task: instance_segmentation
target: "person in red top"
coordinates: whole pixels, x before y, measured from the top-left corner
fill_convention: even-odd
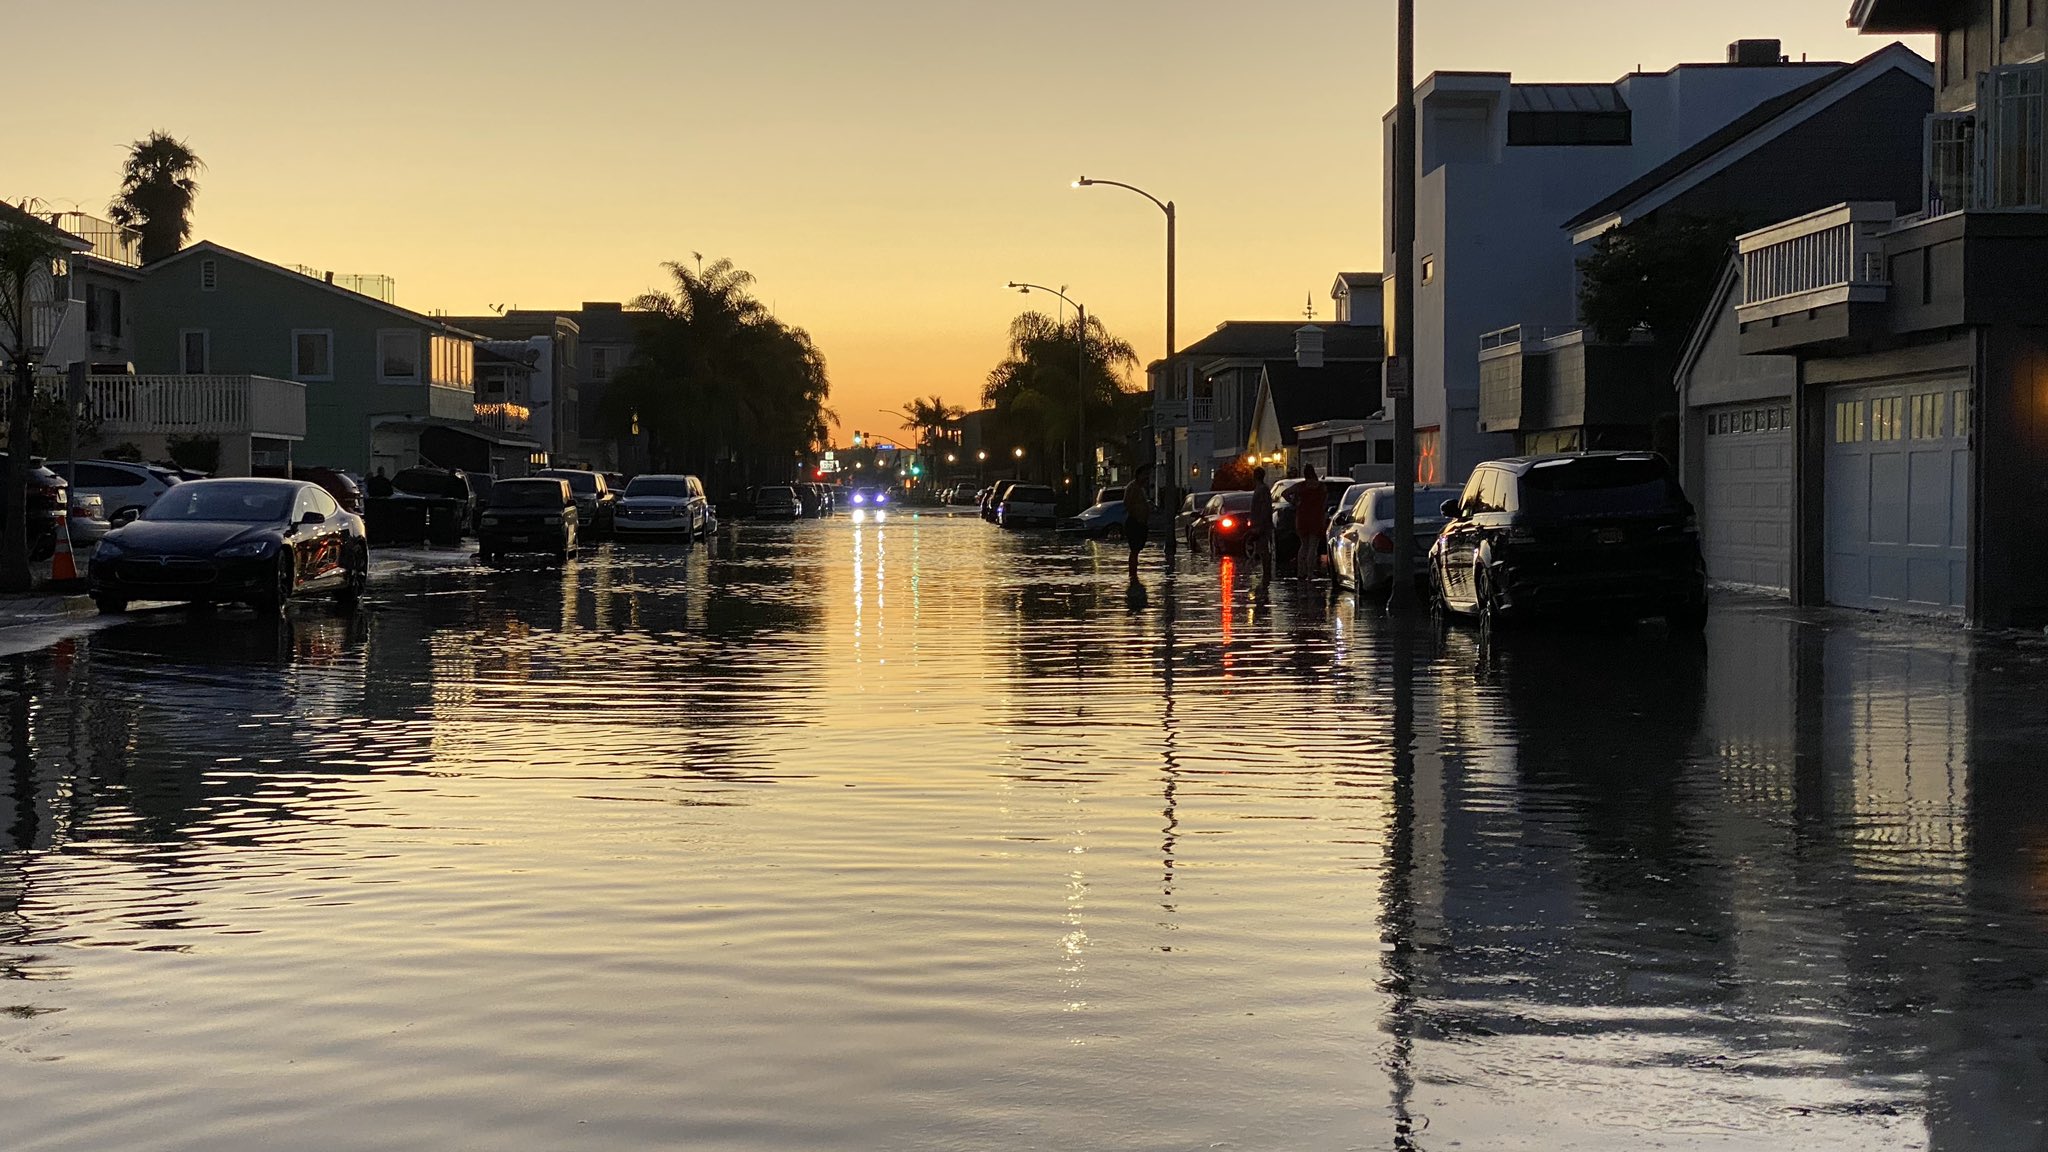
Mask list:
[[[1298,577],[1302,579],[1314,579],[1319,570],[1320,548],[1326,532],[1327,491],[1312,465],[1303,469],[1302,483],[1297,486],[1297,496],[1294,502],[1295,527],[1297,536]]]

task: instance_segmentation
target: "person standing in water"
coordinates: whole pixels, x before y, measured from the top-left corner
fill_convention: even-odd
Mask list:
[[[1149,464],[1142,464],[1137,468],[1134,478],[1124,490],[1124,534],[1128,549],[1128,566],[1129,580],[1135,584],[1139,579],[1139,558],[1148,542],[1152,515],[1150,489],[1153,467]]]
[[[1326,534],[1327,491],[1313,466],[1305,466],[1294,504],[1294,517],[1297,541],[1297,574],[1299,579],[1312,580],[1319,574],[1320,549]]]

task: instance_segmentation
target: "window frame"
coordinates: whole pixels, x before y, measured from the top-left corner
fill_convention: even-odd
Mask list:
[[[333,329],[313,329],[301,328],[292,330],[290,349],[292,379],[307,382],[332,382],[335,378],[335,335]],[[301,370],[303,366],[300,362],[300,339],[307,336],[323,336],[326,342],[325,357],[327,370],[323,373],[306,373]]]
[[[202,328],[181,328],[179,332],[179,374],[187,376],[203,376],[212,374],[210,329]],[[190,338],[195,335],[200,337],[200,365],[197,371],[192,370],[189,354],[191,350]]]
[[[421,331],[416,328],[388,328],[376,330],[377,370],[378,383],[401,385],[427,382],[428,376],[425,360],[426,350]],[[412,373],[408,375],[394,375],[389,372],[385,350],[386,340],[393,337],[403,337],[412,341],[411,352]]]

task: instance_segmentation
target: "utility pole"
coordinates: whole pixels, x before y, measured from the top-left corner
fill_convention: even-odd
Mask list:
[[[1390,282],[1395,292],[1394,327],[1385,364],[1386,393],[1394,404],[1394,531],[1393,582],[1389,603],[1390,612],[1407,614],[1415,609],[1414,578],[1416,563],[1414,534],[1415,430],[1413,395],[1415,336],[1416,133],[1414,0],[1398,0],[1397,101],[1391,212],[1393,223],[1394,266]]]
[[[1086,446],[1086,428],[1085,411],[1087,391],[1085,381],[1088,364],[1086,318],[1085,307],[1077,302],[1077,345],[1078,351],[1077,384],[1077,467],[1080,491],[1076,494],[1083,509],[1094,503],[1090,492],[1090,480],[1092,460]]]
[[[1176,396],[1179,382],[1176,373],[1176,244],[1177,212],[1173,200],[1164,205],[1166,220],[1166,372],[1168,397]],[[1164,502],[1162,497],[1176,490],[1180,479],[1177,468],[1155,469],[1155,508]],[[1171,517],[1178,511],[1177,506],[1167,507],[1170,529],[1164,533],[1163,548],[1167,568],[1171,571],[1174,566],[1177,534],[1171,528]],[[1158,451],[1155,417],[1154,443],[1155,461]],[[1191,413],[1192,396],[1191,392],[1188,401]]]

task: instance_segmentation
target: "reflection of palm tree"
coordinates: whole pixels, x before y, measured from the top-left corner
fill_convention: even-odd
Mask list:
[[[192,209],[198,186],[194,176],[206,166],[186,144],[159,130],[133,144],[124,169],[120,192],[109,208],[114,223],[136,228],[141,233],[140,256],[144,265],[177,253],[190,237]]]

